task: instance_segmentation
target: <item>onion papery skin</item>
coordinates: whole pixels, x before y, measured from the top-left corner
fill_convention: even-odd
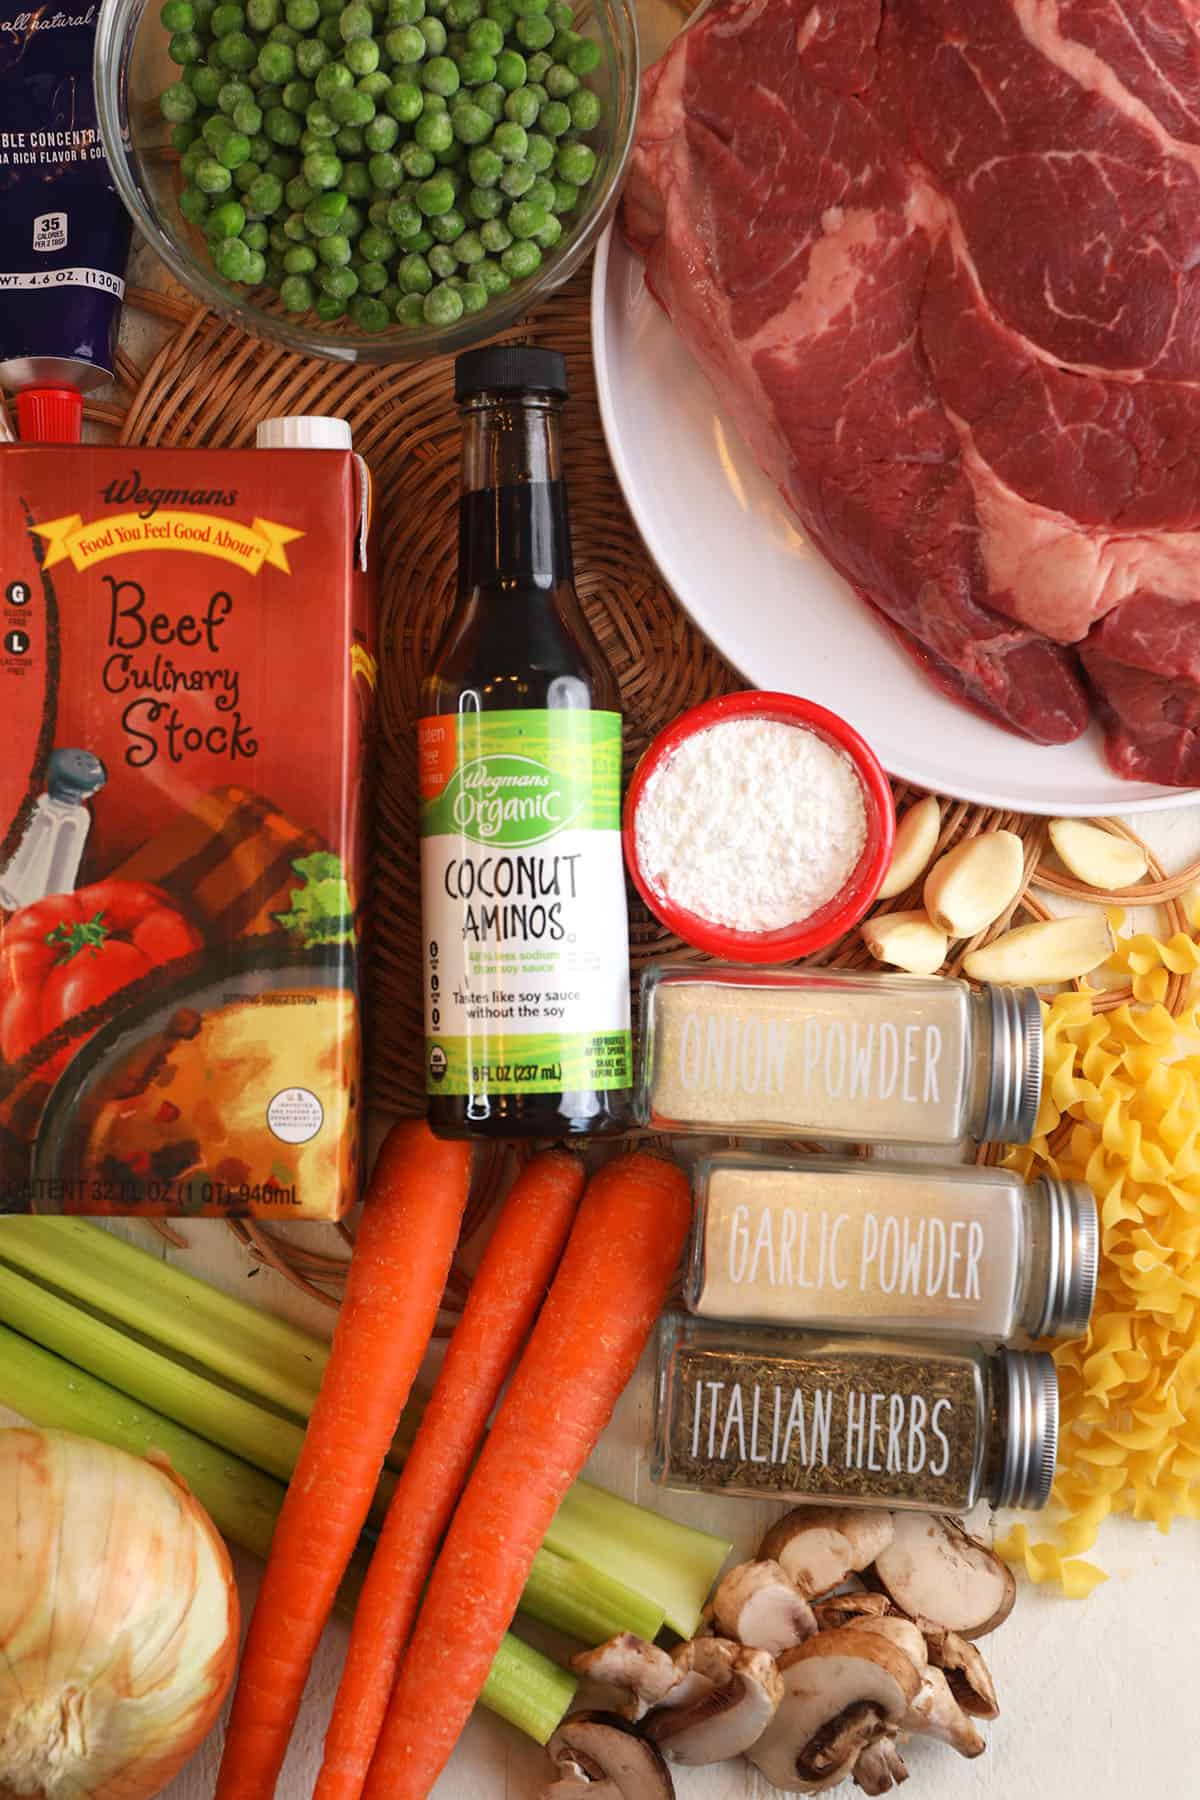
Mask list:
[[[206,1512],[168,1468],[70,1433],[14,1428],[0,1431],[0,1800],[148,1800],[171,1781],[213,1726],[234,1675],[240,1608],[228,1552]]]

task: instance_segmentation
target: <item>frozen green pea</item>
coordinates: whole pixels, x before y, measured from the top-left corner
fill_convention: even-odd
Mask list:
[[[369,159],[368,168],[373,186],[384,193],[392,191],[399,187],[404,178],[405,170],[399,156],[389,150],[373,154]]]
[[[554,179],[555,197],[555,209],[558,214],[564,214],[573,211],[579,200],[580,190],[575,184],[565,181],[556,175]]]
[[[395,64],[416,64],[425,56],[427,48],[425,36],[418,27],[405,25],[389,30],[384,39],[384,51]]]
[[[381,114],[371,120],[364,132],[364,144],[368,152],[390,151],[395,146],[400,134],[400,128],[395,119],[386,114]]]
[[[344,267],[350,263],[352,253],[350,241],[344,232],[334,232],[320,239],[316,247],[317,255],[321,264],[327,267]]]
[[[482,144],[490,134],[493,122],[483,109],[467,101],[462,101],[454,108],[451,116],[452,134],[462,145],[477,146]]]
[[[324,293],[343,301],[348,300],[358,289],[358,279],[354,270],[347,266],[321,267],[316,277],[319,286]]]
[[[367,94],[375,101],[377,109],[391,87],[391,75],[381,68],[359,77],[356,85],[361,93]]]
[[[252,250],[259,252],[265,252],[270,244],[270,234],[268,226],[264,220],[251,220],[245,225],[242,232],[243,239]]]
[[[446,98],[458,91],[461,81],[459,70],[451,58],[445,55],[434,55],[422,65],[420,77],[422,86],[430,92]]]
[[[295,79],[288,82],[282,89],[282,102],[287,109],[298,114],[305,114],[316,96],[314,83],[303,79]]]
[[[218,39],[242,30],[245,23],[244,8],[233,0],[226,0],[226,3],[218,4],[212,12],[209,23],[209,29],[212,35]]]
[[[509,93],[505,103],[505,114],[507,119],[515,122],[528,130],[538,119],[539,107],[537,99],[527,86],[522,86]]]
[[[444,54],[448,42],[446,29],[439,18],[428,16],[421,20],[417,28],[423,37],[428,56],[434,57]]]
[[[543,83],[550,98],[559,101],[566,101],[579,89],[579,77],[566,65],[555,62],[546,72]]]
[[[199,164],[195,173],[195,183],[202,191],[211,195],[226,192],[232,186],[232,172],[213,156],[206,156]]]
[[[236,105],[231,116],[232,122],[237,130],[251,137],[255,137],[260,133],[263,121],[263,111],[254,100],[242,100]]]
[[[364,227],[365,219],[362,210],[351,201],[346,207],[342,216],[341,226],[345,234],[353,241],[361,232]]]
[[[273,26],[267,36],[267,41],[280,43],[290,48],[294,51],[302,40],[302,34],[285,21],[280,21]],[[256,79],[261,79],[257,69],[247,78],[253,83]]]
[[[280,286],[280,299],[286,311],[298,313],[308,311],[313,303],[314,291],[311,283],[304,272],[290,272]]]
[[[443,281],[431,290],[424,301],[424,316],[427,323],[436,328],[447,328],[455,323],[462,317],[464,309],[460,293]]]
[[[502,268],[512,280],[523,280],[534,274],[541,265],[542,257],[541,252],[537,245],[530,240],[516,242],[503,252],[500,260]]]
[[[449,244],[459,237],[467,227],[464,215],[454,206],[444,212],[433,215],[429,220],[429,228],[438,242]]]
[[[362,157],[366,148],[364,130],[356,126],[341,126],[332,142],[342,159]]]
[[[546,89],[542,84],[531,81],[526,84],[528,91],[535,97],[540,112],[541,107],[547,103],[549,97]]]
[[[487,17],[500,25],[506,35],[514,28],[516,15],[510,0],[486,0],[485,12]]]
[[[552,180],[544,176],[538,176],[524,197],[526,201],[541,206],[548,213],[552,213],[555,209],[556,197],[554,184]]]
[[[575,22],[573,9],[567,0],[550,0],[548,14],[558,31],[573,32]]]
[[[409,328],[417,328],[424,324],[423,301],[422,295],[415,293],[404,293],[394,308],[394,315],[399,323]]]
[[[490,297],[495,297],[507,291],[511,285],[511,278],[502,268],[499,263],[488,258],[476,266],[473,272],[473,278],[481,283]]]
[[[284,221],[282,229],[289,242],[295,243],[304,242],[310,234],[305,214],[293,211]]]
[[[386,330],[392,322],[390,311],[386,304],[372,294],[360,293],[351,300],[349,309],[351,318],[359,329],[368,333],[377,333]]]
[[[396,243],[391,234],[374,225],[370,225],[362,233],[357,245],[358,252],[367,262],[389,263],[394,256],[396,251]]]
[[[527,67],[524,57],[517,51],[507,48],[497,56],[496,81],[508,92],[514,91],[525,84],[527,77]]]
[[[568,54],[568,67],[579,77],[585,77],[595,72],[601,63],[601,46],[595,39],[581,37]]]
[[[357,38],[366,38],[371,36],[374,22],[370,7],[361,0],[350,0],[350,4],[343,7],[338,16],[341,37],[347,43]]]
[[[260,252],[249,250],[249,262],[242,280],[248,287],[256,287],[262,284],[266,278],[267,272],[267,261],[265,256]]]
[[[547,251],[555,247],[563,235],[564,228],[560,219],[554,214],[548,214],[544,225],[535,233],[532,241],[543,251]]]
[[[362,127],[370,123],[375,118],[376,110],[374,101],[355,87],[335,93],[328,103],[330,112],[340,125]]]
[[[320,9],[317,0],[286,0],[284,14],[287,24],[299,32],[311,31],[317,24],[320,17]]]
[[[336,233],[340,228],[345,213],[350,203],[345,195],[339,191],[327,191],[316,196],[304,210],[302,221],[304,226],[313,237],[322,238]]]
[[[449,102],[446,97],[431,91],[423,91],[422,98],[423,115],[445,114],[449,112]]]
[[[420,212],[427,220],[451,211],[454,207],[455,191],[452,180],[446,174],[436,174],[421,182],[414,197]]]
[[[318,292],[312,309],[323,322],[333,322],[345,316],[346,309],[345,302],[331,295]]]
[[[496,60],[490,53],[468,50],[463,51],[457,60],[460,75],[463,86],[473,88],[485,85],[494,79],[496,70]]]
[[[175,33],[169,41],[168,56],[180,67],[199,62],[203,52],[203,46],[198,34],[193,31]]]
[[[251,161],[247,161],[233,170],[233,186],[240,193],[244,195],[256,179],[259,171],[257,165]]]
[[[226,68],[246,72],[255,66],[257,50],[249,36],[242,32],[236,32],[221,39],[215,50],[215,56]]]
[[[518,40],[526,50],[539,51],[552,42],[555,34],[554,27],[546,17],[541,15],[535,15],[518,19],[515,30]]]
[[[185,79],[200,105],[211,107],[216,105],[223,78],[218,71],[203,65],[198,65],[186,70]]]
[[[504,47],[504,31],[501,25],[489,18],[477,16],[470,24],[467,31],[467,46],[472,51],[497,56]]]
[[[557,29],[549,48],[552,60],[566,65],[569,54],[579,39],[573,29]]]
[[[434,275],[440,279],[445,279],[454,274],[458,265],[452,249],[444,243],[434,243],[426,253],[428,263]]]
[[[276,176],[260,171],[246,194],[247,209],[251,216],[268,217],[275,213],[282,205],[284,196],[282,184]]]
[[[214,153],[219,161],[230,171],[239,167],[250,160],[251,146],[249,137],[235,130],[231,130]]]
[[[500,217],[507,203],[506,198],[499,188],[484,188],[472,187],[467,194],[466,205],[473,217],[480,221],[484,221]]]
[[[205,222],[206,235],[214,239],[236,238],[240,236],[246,224],[246,214],[242,204],[234,200],[226,200],[215,206]]]
[[[218,106],[220,111],[236,124],[234,116],[239,106],[244,102],[255,103],[255,91],[247,82],[234,78],[223,82],[218,97]]]
[[[425,0],[388,0],[386,8],[386,21],[389,26],[417,24],[426,12]]]
[[[550,66],[553,60],[550,54],[545,50],[536,52],[527,58],[527,80],[531,83],[541,83],[547,70]]]
[[[496,125],[490,146],[505,163],[515,163],[523,160],[527,147],[527,134],[524,128],[514,121],[505,120]]]
[[[166,0],[159,12],[160,22],[168,32],[173,33],[193,30],[196,24],[195,11],[189,0]]]
[[[193,182],[198,165],[210,154],[208,145],[200,138],[190,145],[180,158],[180,172],[186,182]]]
[[[511,199],[516,200],[526,195],[537,179],[536,173],[528,161],[520,161],[507,166],[502,174],[500,184],[501,191]]]
[[[179,123],[191,120],[198,110],[198,103],[194,92],[183,80],[172,82],[160,95],[160,110],[166,121]]]
[[[239,237],[215,240],[212,244],[212,261],[219,274],[229,281],[242,282],[246,280],[253,254]]]
[[[444,16],[447,24],[454,31],[467,31],[471,25],[480,20],[483,10],[482,0],[448,0]]]
[[[264,130],[266,135],[272,142],[282,145],[290,145],[298,143],[303,129],[298,115],[284,106],[269,109],[264,118]]]
[[[313,101],[306,110],[304,115],[307,129],[320,138],[333,138],[340,126],[330,110],[332,103],[318,99]]]
[[[576,129],[582,132],[589,132],[598,125],[601,115],[601,103],[599,97],[593,90],[581,87],[570,98],[569,106],[572,122]]]
[[[404,174],[414,180],[421,181],[433,175],[436,165],[435,155],[415,143],[409,143],[404,145],[399,154]]]
[[[189,148],[192,143],[196,141],[197,133],[194,125],[186,122],[181,122],[172,126],[170,137],[170,142],[173,148],[181,152]]]
[[[354,77],[348,66],[341,60],[328,61],[317,71],[313,85],[315,97],[330,103],[339,94],[354,90]]]
[[[475,90],[472,96],[473,103],[486,113],[493,122],[502,118],[506,91],[497,81],[492,80]]]
[[[369,294],[378,294],[388,285],[388,273],[383,264],[377,261],[367,260],[357,267],[357,271],[360,291]]]
[[[548,215],[545,207],[531,200],[519,200],[508,210],[507,223],[515,238],[520,239],[531,239],[545,225]]]
[[[315,150],[305,156],[302,165],[302,174],[311,187],[320,192],[337,188],[343,172],[342,160],[332,151]]]
[[[378,69],[381,58],[380,48],[373,38],[357,38],[347,44],[344,54],[345,61],[356,77],[360,77],[372,74]]]
[[[316,39],[333,55],[339,55],[343,47],[338,20],[333,15],[319,19],[316,31]]]
[[[503,160],[491,146],[480,146],[472,151],[468,159],[468,168],[473,184],[478,187],[493,187],[498,183],[504,168]]]
[[[479,281],[471,279],[464,281],[458,290],[465,315],[481,312],[486,307],[489,297],[486,287]]]
[[[266,42],[257,53],[257,69],[265,81],[275,85],[285,84],[292,79],[296,71],[296,52],[290,46],[276,42]]]
[[[513,241],[513,236],[503,221],[498,217],[484,221],[479,230],[478,235],[485,251],[498,254],[508,247]]]
[[[553,140],[545,136],[540,132],[529,133],[526,159],[540,177],[553,167],[555,153],[555,145]]]
[[[483,242],[479,230],[466,229],[453,241],[452,248],[458,264],[468,267],[480,261],[486,253],[486,247]]]
[[[423,295],[429,292],[433,284],[433,276],[429,264],[424,255],[411,253],[403,257],[397,265],[395,273],[397,284],[405,294],[416,294]]]
[[[431,232],[423,225],[421,229],[410,238],[406,239],[403,246],[405,253],[426,254],[434,242]]]
[[[201,129],[201,135],[205,143],[214,154],[234,129],[230,121],[218,113],[204,119]]]
[[[414,141],[423,148],[435,153],[448,149],[454,141],[454,129],[449,113],[427,113],[416,122],[413,131]]]
[[[556,173],[564,180],[571,183],[578,188],[587,184],[594,173],[596,162],[595,152],[587,145],[579,142],[567,142],[560,145],[556,154],[555,165]]]
[[[290,211],[302,211],[314,197],[315,191],[302,175],[297,175],[287,182],[285,190],[285,201]]]
[[[421,90],[413,82],[401,81],[390,86],[384,98],[384,104],[387,111],[392,117],[401,123],[412,123],[421,116],[422,106]]]
[[[422,228],[422,217],[415,203],[408,197],[391,202],[387,209],[386,221],[387,227],[394,237],[402,242],[415,236]]]
[[[389,281],[379,294],[378,299],[387,306],[389,313],[394,317],[398,305],[403,297],[401,291],[394,281]]]
[[[551,139],[558,139],[571,129],[572,121],[569,105],[563,101],[551,99],[541,109],[538,120],[539,134],[544,134]]]
[[[368,168],[365,162],[353,161],[344,166],[342,178],[338,185],[340,190],[352,200],[366,200],[373,190]]]
[[[180,193],[178,203],[180,212],[189,223],[200,224],[207,215],[209,207],[208,197],[196,187],[186,186]]]
[[[246,0],[245,12],[247,25],[254,31],[266,33],[280,20],[280,7],[279,0]]]
[[[316,38],[305,38],[295,49],[296,66],[301,76],[312,81],[331,60],[331,51]]]

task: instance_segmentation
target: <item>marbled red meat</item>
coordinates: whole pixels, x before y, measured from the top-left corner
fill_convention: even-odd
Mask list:
[[[1039,742],[1067,742],[1086,726],[1090,686],[1108,732],[1110,760],[1121,774],[1185,785],[1200,782],[1200,655],[1186,652],[1200,600],[1200,6],[1191,0],[775,0],[718,0],[648,76],[623,220],[649,282],[759,459],[831,562],[889,619],[941,684]]]

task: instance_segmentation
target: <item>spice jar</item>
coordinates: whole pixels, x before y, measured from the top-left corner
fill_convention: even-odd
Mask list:
[[[1015,1173],[999,1169],[856,1161],[824,1156],[778,1160],[731,1151],[702,1158],[696,1169],[697,1206],[684,1296],[691,1312],[713,1318],[846,1329],[932,1333],[1002,1341],[1020,1332],[1031,1338],[1077,1337],[1086,1329],[1096,1286],[1099,1240],[1097,1209],[1089,1187],[1045,1177],[1027,1186]]]
[[[652,965],[643,976],[638,1106],[641,1123],[670,1132],[734,1131],[757,1136],[809,1136],[831,1140],[948,1144],[968,1136],[984,1141],[1028,1143],[1037,1121],[1043,1063],[1041,1009],[1036,991],[997,985],[973,992],[963,981],[889,973],[849,974],[818,969],[747,970],[735,967]]]
[[[653,1477],[665,1486],[689,1490],[958,1512],[985,1498],[993,1504],[1041,1508],[1049,1497],[1057,1451],[1058,1393],[1054,1362],[1050,1355],[912,1340],[759,1329],[753,1332],[668,1313],[659,1328]]]

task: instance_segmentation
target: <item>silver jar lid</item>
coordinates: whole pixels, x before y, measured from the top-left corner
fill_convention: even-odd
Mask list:
[[[1059,1391],[1053,1358],[1045,1352],[1027,1353],[1003,1350],[998,1353],[997,1385],[1003,1437],[999,1472],[991,1499],[995,1505],[1035,1509],[1044,1508],[1050,1496],[1057,1456],[1059,1421]]]
[[[1025,1144],[1033,1138],[1040,1104],[1044,1060],[1041,1004],[1035,989],[994,985],[983,989],[991,1035],[991,1053],[985,1112],[978,1131],[979,1141]]]
[[[1042,1204],[1038,1225],[1045,1236],[1045,1287],[1043,1311],[1027,1320],[1030,1335],[1036,1338],[1071,1338],[1083,1335],[1090,1319],[1098,1276],[1099,1246],[1099,1218],[1094,1196],[1086,1184],[1043,1177],[1034,1184]]]

